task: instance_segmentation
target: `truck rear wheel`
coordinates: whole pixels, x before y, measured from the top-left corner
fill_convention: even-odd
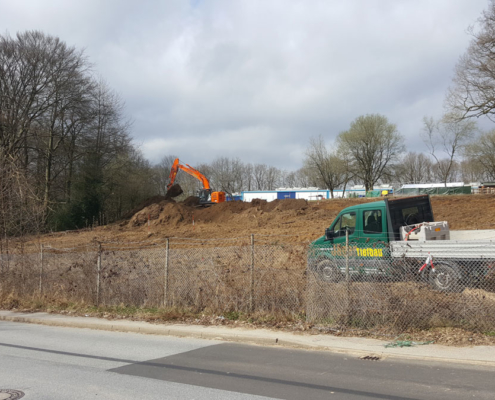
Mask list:
[[[461,276],[458,270],[454,267],[450,265],[442,263],[437,263],[435,266],[435,271],[430,271],[429,276],[429,282],[435,289],[446,292],[462,292],[464,288],[461,280]]]
[[[316,271],[319,275],[320,279],[326,282],[340,282],[343,278],[343,274],[337,266],[335,262],[327,259],[325,259],[318,262],[316,266]]]

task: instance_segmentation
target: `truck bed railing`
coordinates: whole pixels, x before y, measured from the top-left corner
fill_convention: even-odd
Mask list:
[[[391,256],[395,258],[403,257],[410,258],[426,258],[430,252],[435,258],[448,259],[491,259],[495,260],[495,240],[483,240],[479,241],[467,240],[450,240],[448,241],[396,241],[390,242]]]

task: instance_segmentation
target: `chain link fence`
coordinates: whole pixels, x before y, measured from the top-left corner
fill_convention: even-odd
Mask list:
[[[396,332],[403,332],[409,329],[426,329],[443,326],[452,326],[485,332],[495,331],[495,242],[489,241],[408,241],[385,243],[381,242],[369,243],[364,241],[334,245],[330,243],[310,246],[308,253],[308,266],[309,278],[306,309],[308,320],[338,329],[354,328],[371,330],[384,328]]]
[[[343,331],[347,329],[386,330],[400,333],[410,329],[425,329],[438,326],[454,326],[486,332],[495,332],[495,243],[488,241],[451,242],[447,241],[377,243],[357,242],[311,244],[287,242],[284,237],[253,235],[243,238],[202,240],[196,239],[171,238],[159,243],[99,243],[68,249],[57,249],[49,246],[4,248],[0,257],[0,298],[33,298],[52,299],[105,306],[128,306],[146,308],[163,308],[224,315],[228,313],[269,315],[273,318],[290,318]]]

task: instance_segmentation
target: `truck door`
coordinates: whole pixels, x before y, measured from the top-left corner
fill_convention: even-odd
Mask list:
[[[357,220],[355,211],[351,211],[343,214],[337,219],[332,227],[333,235],[333,239],[334,245],[345,245],[346,239],[346,230],[350,231],[349,232],[349,241],[356,239],[358,235],[356,231],[356,222]]]
[[[382,208],[376,208],[370,207],[370,209],[364,209],[360,215],[360,226],[362,227],[362,231],[357,239],[357,243],[372,243],[388,241],[386,218],[386,214]]]
[[[370,205],[369,209],[364,208],[360,210],[359,215],[358,226],[362,228],[360,234],[350,243],[353,258],[350,264],[354,273],[372,275],[378,274],[382,275],[386,273],[388,264],[387,261],[387,249],[386,242],[388,242],[388,238],[385,209]]]

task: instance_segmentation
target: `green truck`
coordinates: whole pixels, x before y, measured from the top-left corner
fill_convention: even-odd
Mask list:
[[[429,195],[400,198],[386,198],[381,201],[365,203],[342,209],[323,236],[312,242],[308,257],[308,268],[318,279],[329,282],[370,279],[393,280],[416,279],[428,282],[436,289],[443,291],[462,291],[467,285],[477,285],[492,277],[495,264],[495,230],[451,231],[446,221],[435,222]]]

